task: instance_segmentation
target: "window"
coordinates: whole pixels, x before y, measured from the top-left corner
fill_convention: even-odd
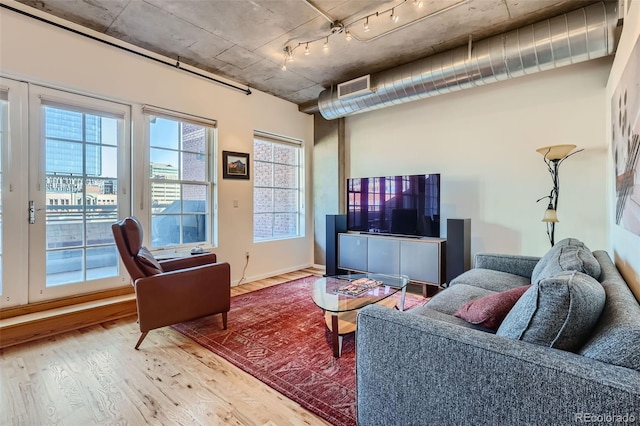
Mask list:
[[[150,200],[151,206],[151,246],[155,248],[187,244],[213,244],[212,229],[212,202],[214,191],[212,175],[214,177],[212,155],[215,138],[215,120],[196,119],[181,115],[173,115],[145,106],[144,111],[148,120]]]
[[[278,138],[260,133],[254,136],[254,158],[253,162],[254,178],[254,242],[297,237],[301,235],[301,228],[300,224],[302,211],[301,161],[301,145],[300,141]]]
[[[123,117],[75,106],[43,101],[43,118],[45,162],[45,183],[48,202],[46,208],[46,286],[52,286],[118,276],[118,257],[111,232],[110,224],[118,220],[117,196],[118,176],[117,164],[118,156],[118,128],[123,126]],[[98,206],[94,200],[109,201],[113,206]]]

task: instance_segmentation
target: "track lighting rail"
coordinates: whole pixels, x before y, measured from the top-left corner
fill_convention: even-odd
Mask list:
[[[292,62],[295,50],[304,45],[304,55],[310,55],[310,50],[309,45],[324,40],[323,49],[326,51],[329,47],[329,37],[338,34],[344,33],[347,41],[354,40],[367,43],[376,40],[424,20],[438,15],[460,6],[468,2],[468,0],[461,0],[453,4],[401,25],[369,38],[362,38],[352,33],[349,28],[361,22],[363,22],[364,32],[369,32],[370,28],[370,18],[374,17],[376,18],[389,14],[390,21],[397,23],[400,18],[396,10],[406,3],[410,2],[417,8],[422,8],[424,3],[420,0],[401,0],[394,5],[386,9],[370,13],[348,21],[337,20],[330,16],[308,0],[303,0],[305,4],[312,8],[330,23],[330,31],[325,35],[316,38],[298,42],[297,45],[287,45],[283,48],[284,54],[284,62],[282,68],[284,72],[287,68],[287,63]]]

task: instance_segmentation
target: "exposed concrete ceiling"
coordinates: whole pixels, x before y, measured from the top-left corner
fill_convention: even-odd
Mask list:
[[[350,79],[401,65],[467,43],[470,35],[477,40],[595,3],[591,0],[424,0],[424,6],[419,8],[414,0],[83,0],[17,0],[22,3],[97,31],[209,72],[219,75],[301,105],[315,102],[323,89]],[[354,38],[347,42],[344,32],[332,34],[330,20],[345,24]],[[286,70],[282,70],[285,45],[294,48],[294,61],[286,63]],[[392,22],[390,16],[392,7],[399,18],[397,23]],[[369,15],[369,31],[365,32],[364,18]],[[312,40],[309,45],[310,55],[304,55],[306,42]],[[322,49],[328,37],[328,49]]]

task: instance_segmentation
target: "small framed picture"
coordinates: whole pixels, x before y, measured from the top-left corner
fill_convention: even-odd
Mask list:
[[[227,151],[223,151],[222,161],[223,163],[223,179],[244,179],[248,180],[250,178],[249,169],[249,153],[243,153]]]

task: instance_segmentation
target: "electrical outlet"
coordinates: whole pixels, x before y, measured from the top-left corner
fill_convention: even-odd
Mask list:
[[[245,256],[247,259],[251,256],[250,255],[249,251],[247,251],[245,252]]]

